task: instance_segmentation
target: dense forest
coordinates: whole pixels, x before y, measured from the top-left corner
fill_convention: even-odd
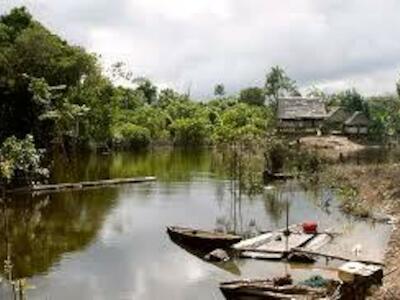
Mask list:
[[[0,18],[0,121],[0,177],[10,179],[20,172],[25,173],[39,170],[41,153],[38,149],[67,152],[79,149],[98,149],[107,150],[119,148],[136,149],[159,145],[195,146],[256,142],[275,136],[275,114],[277,98],[283,95],[301,95],[296,82],[288,76],[280,66],[273,67],[266,72],[265,85],[261,87],[248,87],[235,94],[226,93],[224,85],[219,82],[214,88],[214,98],[203,101],[198,101],[185,94],[169,89],[160,89],[147,78],[137,78],[118,61],[109,72],[104,72],[97,55],[88,53],[81,47],[72,45],[47,29],[39,22],[35,20],[25,8],[15,8]],[[318,96],[325,100],[327,106],[341,105],[348,111],[364,111],[371,119],[370,138],[376,140],[385,136],[396,136],[400,131],[400,85],[397,84],[397,94],[366,98],[354,89],[328,95],[315,88],[307,89],[306,96]],[[115,84],[121,77],[130,84],[122,86]]]

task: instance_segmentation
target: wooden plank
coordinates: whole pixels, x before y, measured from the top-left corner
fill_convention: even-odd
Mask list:
[[[8,193],[15,193],[38,192],[43,192],[60,191],[72,189],[82,189],[88,187],[97,187],[121,184],[138,183],[151,182],[156,180],[156,177],[150,176],[145,177],[123,178],[108,179],[93,181],[88,181],[73,183],[46,184],[35,185],[28,187],[17,188],[5,191]]]
[[[273,236],[273,232],[269,232],[255,237],[253,238],[247,239],[233,245],[232,248],[236,250],[242,250],[242,251],[247,249],[247,250],[258,247],[259,246],[269,241],[270,241]]]
[[[327,244],[327,243],[331,242],[333,238],[332,235],[331,235],[327,233],[320,233],[322,234],[318,234],[301,248],[303,248],[305,250],[311,251],[315,251],[321,248]]]
[[[286,229],[284,228],[280,229],[273,232],[268,232],[258,236],[248,239],[242,241],[232,246],[233,249],[238,250],[246,250],[255,249],[260,246],[269,242],[275,237],[279,234],[282,234]],[[292,232],[296,233],[300,232],[299,229],[299,224],[296,224],[289,226],[289,230]]]
[[[250,250],[252,251],[245,251],[241,252],[239,256],[243,258],[261,259],[272,260],[282,260],[285,255],[286,254],[282,252],[276,253],[266,252],[256,251]]]
[[[313,234],[303,234],[305,233],[300,234],[294,233],[295,234],[291,234],[287,237],[282,234],[278,234],[269,242],[257,247],[258,250],[277,251],[283,252],[287,252],[294,248],[301,247],[315,237],[315,235]],[[280,236],[280,237],[279,241],[277,238]]]
[[[382,262],[367,260],[357,259],[345,257],[342,256],[325,253],[317,252],[315,251],[305,250],[301,248],[296,248],[292,249],[292,252],[295,252],[307,254],[317,256],[325,257],[331,259],[335,259],[345,261],[355,261],[364,263],[368,264],[379,265],[383,266],[384,265]]]

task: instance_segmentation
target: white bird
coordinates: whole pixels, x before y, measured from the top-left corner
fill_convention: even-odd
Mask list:
[[[352,251],[356,256],[360,256],[359,255],[362,251],[362,246],[360,244],[356,244],[352,249]]]

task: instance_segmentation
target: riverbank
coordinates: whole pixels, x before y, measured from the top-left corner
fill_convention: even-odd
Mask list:
[[[383,285],[379,291],[377,291],[371,299],[400,299],[400,269],[397,264],[400,260],[400,230],[398,221],[400,218],[400,164],[384,164],[382,165],[366,165],[362,166],[354,165],[339,165],[331,167],[321,177],[322,180],[332,186],[338,187],[342,193],[342,209],[348,213],[361,217],[370,217],[378,221],[387,221],[393,223],[393,230],[385,256],[385,274],[389,274],[384,279]],[[390,220],[386,217],[390,215],[392,217]]]
[[[317,149],[334,150],[340,152],[344,154],[351,152],[358,151],[365,149],[364,145],[357,143],[351,140],[344,136],[339,136],[332,135],[328,136],[310,136],[299,138],[299,145],[308,148]]]

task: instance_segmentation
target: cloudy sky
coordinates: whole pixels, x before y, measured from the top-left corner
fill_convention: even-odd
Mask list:
[[[216,83],[224,83],[228,92],[233,93],[246,86],[263,84],[266,71],[273,65],[280,65],[304,88],[313,84],[329,91],[355,86],[366,94],[389,93],[394,92],[394,84],[400,72],[400,1],[394,0],[194,0],[0,0],[0,14],[17,5],[26,5],[35,17],[47,26],[71,42],[85,46],[89,50],[100,54],[105,65],[118,61],[126,62],[136,76],[147,76],[160,85],[173,87],[183,91],[191,87],[192,94],[201,98],[211,94]]]

